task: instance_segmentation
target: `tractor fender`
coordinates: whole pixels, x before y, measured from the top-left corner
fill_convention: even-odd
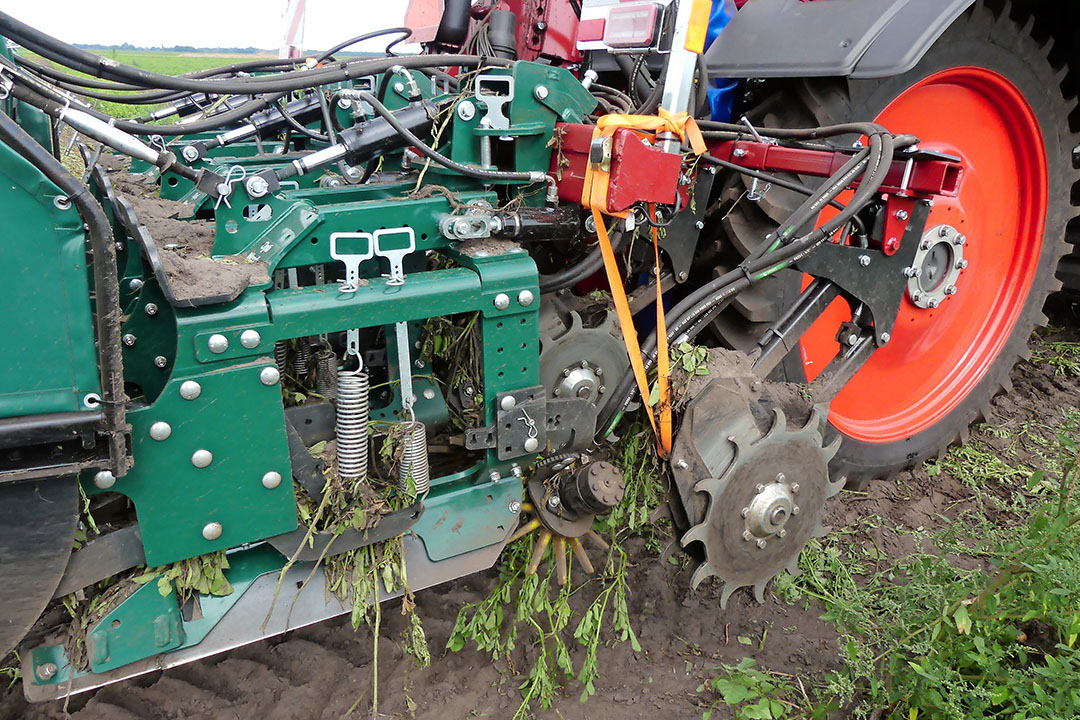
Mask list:
[[[706,61],[710,76],[735,78],[834,76],[883,77],[902,73],[913,68],[945,30],[975,0],[757,0],[744,6],[706,53]]]

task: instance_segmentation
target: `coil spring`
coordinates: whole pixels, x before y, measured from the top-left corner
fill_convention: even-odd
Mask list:
[[[404,492],[408,490],[408,480],[411,475],[418,496],[424,495],[430,489],[430,469],[428,459],[428,450],[425,424],[418,421],[414,421],[405,424],[404,449],[399,469],[399,488]]]
[[[287,341],[277,341],[274,346],[274,357],[275,363],[280,374],[283,377],[288,373],[288,345]]]
[[[294,367],[297,378],[305,378],[308,374],[311,366],[312,356],[312,351],[310,339],[306,337],[297,338],[294,356]]]
[[[331,400],[336,400],[338,383],[338,357],[332,350],[324,349],[316,355],[316,389],[317,393]]]
[[[366,373],[352,373],[339,376],[337,385],[336,433],[338,475],[342,480],[361,481],[366,477],[368,464],[369,379]]]

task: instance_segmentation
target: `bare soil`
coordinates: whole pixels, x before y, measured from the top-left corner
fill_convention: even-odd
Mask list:
[[[536,716],[546,719],[700,718],[703,704],[695,689],[721,666],[752,655],[759,666],[807,680],[839,665],[835,630],[820,619],[822,607],[789,605],[770,592],[761,606],[744,590],[734,595],[726,611],[719,610],[716,585],[690,592],[686,570],[661,561],[639,543],[630,546],[633,562],[629,578],[632,618],[643,650],[637,654],[625,643],[600,651],[601,675],[594,698],[579,703],[580,687],[571,684],[553,709]],[[328,621],[186,666],[148,675],[70,699],[67,710],[77,720],[125,720],[137,718],[227,718],[264,720],[343,717],[355,704],[354,717],[369,717],[372,692],[372,636],[366,627],[354,632],[345,618]],[[380,715],[410,718],[407,696],[415,703],[416,718],[510,718],[519,705],[519,677],[513,671],[528,669],[534,649],[518,648],[513,668],[497,667],[486,654],[471,650],[442,654],[459,608],[484,597],[497,577],[490,571],[418,593],[417,601],[434,657],[431,667],[420,671],[395,643],[405,626],[394,602],[386,604],[379,641]],[[972,506],[972,491],[947,473],[931,478],[923,468],[871,486],[867,493],[845,493],[827,510],[827,523],[843,527],[872,512],[886,520],[864,534],[890,559],[915,551],[911,537],[888,528],[934,528]],[[1008,430],[1033,420],[1056,424],[1062,408],[1075,406],[1080,380],[1055,374],[1053,367],[1023,362],[1012,372],[1014,391],[995,400],[991,427]],[[62,702],[28,706],[17,686],[0,697],[0,720],[62,718],[66,713]],[[1078,326],[1072,307],[1060,301],[1051,319],[1057,325]],[[1048,339],[1076,341],[1079,335],[1070,329]],[[1017,489],[1003,485],[989,489],[1003,498]],[[575,594],[574,602],[585,605],[588,591]],[[994,435],[983,431],[980,438],[992,446]],[[1018,458],[1038,467],[1037,456]]]

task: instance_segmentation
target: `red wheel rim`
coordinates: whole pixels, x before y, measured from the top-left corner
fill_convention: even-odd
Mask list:
[[[926,227],[949,223],[969,238],[963,254],[970,264],[955,283],[959,291],[935,309],[919,309],[905,295],[890,343],[878,351],[837,396],[830,409],[830,422],[847,436],[872,444],[903,440],[931,427],[959,405],[981,380],[1001,352],[1021,314],[1039,262],[1048,200],[1048,169],[1042,136],[1036,116],[1019,90],[1002,75],[983,68],[959,67],[933,74],[906,90],[884,109],[876,120],[894,132],[912,133],[921,139],[920,147],[960,155],[966,172],[957,198],[937,198]],[[815,378],[839,349],[835,337],[840,323],[851,318],[846,302],[839,299],[802,338],[801,355],[808,380]]]

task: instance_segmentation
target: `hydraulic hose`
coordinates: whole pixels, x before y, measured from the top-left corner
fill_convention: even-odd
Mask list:
[[[604,261],[602,251],[598,243],[586,256],[582,261],[570,267],[549,275],[539,275],[539,289],[542,294],[553,292],[570,287],[591,276],[603,268]],[[622,232],[614,232],[611,241],[612,250],[616,252],[621,249],[626,234]]]
[[[110,456],[110,469],[116,477],[123,476],[130,467],[125,436],[128,429],[126,424],[121,335],[121,313],[116,258],[112,229],[101,207],[86,187],[43,147],[6,114],[0,112],[0,139],[38,169],[73,202],[88,232],[92,251],[97,335],[98,342],[103,415]]]
[[[424,142],[403,125],[399,121],[372,93],[360,90],[354,94],[370,104],[377,114],[381,117],[397,132],[425,156],[446,168],[467,176],[482,180],[531,183],[545,181],[548,175],[543,171],[521,172],[495,171],[480,170],[457,162],[443,155]]]

